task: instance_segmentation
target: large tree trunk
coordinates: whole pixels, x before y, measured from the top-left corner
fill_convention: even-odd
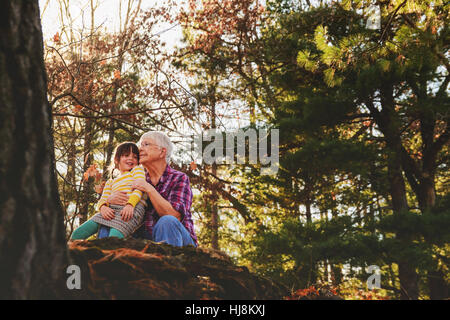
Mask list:
[[[409,210],[406,194],[406,188],[401,165],[402,156],[402,143],[396,118],[393,88],[388,84],[381,88],[380,87],[382,108],[381,112],[375,112],[375,116],[382,132],[386,140],[387,146],[389,189],[394,214],[400,214]],[[402,300],[417,300],[419,295],[418,284],[418,275],[415,267],[405,257],[398,260],[401,297]],[[397,232],[396,237],[402,242],[404,246],[408,246],[413,240],[410,235],[404,232]]]
[[[63,290],[67,257],[62,207],[59,198],[54,170],[54,153],[51,129],[51,113],[46,94],[46,80],[43,59],[43,44],[38,1],[23,0],[0,1],[0,113],[0,149],[2,153],[0,160],[0,299],[21,299],[54,298]]]
[[[429,119],[423,114],[421,120],[421,128],[420,128],[423,144],[423,156],[422,167],[407,155],[403,152],[402,165],[412,189],[416,195],[422,214],[433,214],[432,212],[436,203],[435,172],[437,167],[437,155],[439,151],[444,145],[444,141],[433,141],[435,128],[435,119]],[[439,258],[435,258],[434,265],[428,272],[428,284],[430,292],[430,299],[435,300],[440,300],[448,298],[449,287],[445,279],[445,274],[439,267],[442,263]]]
[[[211,190],[211,202],[212,200],[211,209],[211,222],[210,226],[211,230],[211,247],[216,250],[220,250],[219,243],[219,214],[218,203],[217,203],[219,199],[217,190],[217,186],[213,185],[213,187]],[[211,129],[217,130],[216,119],[216,101],[215,96],[216,88],[214,85],[211,89]],[[214,177],[217,177],[217,163],[214,161],[211,166],[211,171]]]

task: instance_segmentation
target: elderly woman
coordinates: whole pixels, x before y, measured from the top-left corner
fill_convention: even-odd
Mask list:
[[[187,175],[170,167],[169,164],[173,150],[173,145],[168,136],[161,132],[155,131],[151,131],[142,135],[138,143],[139,149],[139,162],[145,168],[146,174],[146,180],[141,180],[135,181],[132,187],[148,194],[148,203],[144,219],[143,234],[141,234],[144,238],[159,242],[165,242],[171,245],[178,246],[192,245],[197,246],[197,238],[195,233],[192,219],[190,209],[192,201],[192,191],[190,187],[189,179]],[[126,202],[127,198],[126,194],[119,192],[115,192],[107,199],[107,203],[120,205]],[[102,231],[100,230],[100,238]]]

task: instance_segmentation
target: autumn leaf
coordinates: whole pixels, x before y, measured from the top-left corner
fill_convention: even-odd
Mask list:
[[[60,41],[60,39],[59,32],[58,32],[54,35],[53,40],[55,43],[59,43]]]
[[[397,62],[401,64],[403,64],[404,60],[406,59],[405,56],[401,55],[399,55],[396,59]]]
[[[73,111],[76,113],[80,112],[83,108],[81,105],[76,105],[73,107]]]
[[[117,80],[121,79],[121,74],[119,70],[114,70],[114,79],[118,79]]]
[[[432,34],[436,34],[437,32],[436,26],[432,25],[434,26],[431,26],[431,32]]]
[[[96,193],[101,194],[102,194],[104,187],[106,182],[104,180],[102,183],[95,185],[95,187],[94,188]]]
[[[98,165],[94,164],[90,166],[83,175],[83,181],[87,181],[89,178],[90,177],[98,177],[99,173],[98,169],[97,171],[97,166]]]
[[[190,164],[190,169],[192,170],[196,170],[197,169],[197,165],[193,160]]]

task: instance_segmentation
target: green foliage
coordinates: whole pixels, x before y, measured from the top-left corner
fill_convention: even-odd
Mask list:
[[[448,211],[437,216],[406,213],[399,215],[390,215],[378,221],[361,225],[361,219],[344,216],[339,216],[327,221],[318,221],[311,223],[303,223],[297,218],[286,219],[279,230],[262,232],[254,239],[256,249],[248,257],[253,261],[260,261],[260,264],[252,264],[259,272],[282,281],[287,285],[303,288],[314,282],[312,275],[317,276],[320,262],[325,261],[334,265],[351,265],[361,267],[371,265],[387,266],[401,259],[406,259],[410,263],[419,268],[428,268],[433,264],[434,244],[448,243],[449,239],[443,230],[448,230],[450,219],[450,215]],[[437,234],[441,235],[431,241],[424,242],[417,240],[407,244],[403,241],[392,236],[394,232],[405,232],[418,239],[422,237],[428,238],[429,234]],[[356,270],[348,270],[348,276],[357,274]],[[373,233],[368,231],[371,227],[378,231]]]
[[[438,189],[436,204],[430,209],[395,211],[392,207],[392,188],[388,164],[398,162],[404,172],[409,207],[417,207],[422,196],[419,185],[424,185],[423,174],[428,174],[424,158],[436,160],[431,164],[437,180],[445,175],[442,170],[448,169],[448,148],[437,141],[440,135],[447,135],[448,111],[448,56],[444,60],[448,27],[444,22],[448,15],[441,2],[433,3],[432,9],[422,2],[396,2],[390,5],[381,5],[382,30],[366,29],[368,3],[359,1],[305,8],[289,7],[290,1],[272,1],[269,5],[270,24],[263,29],[262,37],[264,61],[259,64],[272,72],[267,75],[272,92],[264,96],[262,105],[273,112],[270,121],[280,128],[280,171],[277,177],[268,178],[254,177],[241,184],[252,182],[254,196],[259,197],[266,206],[265,210],[258,209],[256,204],[245,200],[251,191],[245,193],[243,200],[257,217],[268,217],[270,222],[259,226],[249,239],[245,256],[254,269],[302,289],[317,280],[326,278],[328,265],[364,266],[375,264],[385,267],[393,295],[398,294],[398,269],[392,267],[399,263],[407,264],[419,274],[421,288],[426,274],[440,264],[446,271],[448,260],[442,259],[449,240],[449,212],[442,207],[440,196],[449,197],[446,188]],[[261,191],[259,184],[272,186],[269,190]],[[439,149],[434,157],[429,153],[432,147]],[[425,143],[427,135],[436,138]]]

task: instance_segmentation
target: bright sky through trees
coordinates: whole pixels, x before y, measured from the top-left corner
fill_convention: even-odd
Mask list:
[[[58,32],[60,33],[66,26],[61,24],[61,7],[65,7],[66,2],[69,7],[69,12],[76,26],[81,30],[84,22],[85,29],[91,26],[90,2],[92,2],[96,9],[94,18],[95,26],[111,32],[118,32],[120,28],[120,17],[119,12],[121,11],[122,19],[126,13],[126,8],[128,1],[120,0],[110,0],[106,1],[98,0],[89,1],[83,0],[39,0],[41,15],[41,20],[44,39],[48,39],[53,36]],[[169,47],[173,47],[181,39],[181,27],[167,24],[161,23],[157,32],[161,32],[161,38]],[[158,0],[146,0],[141,2],[141,11],[147,8],[158,5]],[[131,1],[131,4],[135,6],[140,1]]]

